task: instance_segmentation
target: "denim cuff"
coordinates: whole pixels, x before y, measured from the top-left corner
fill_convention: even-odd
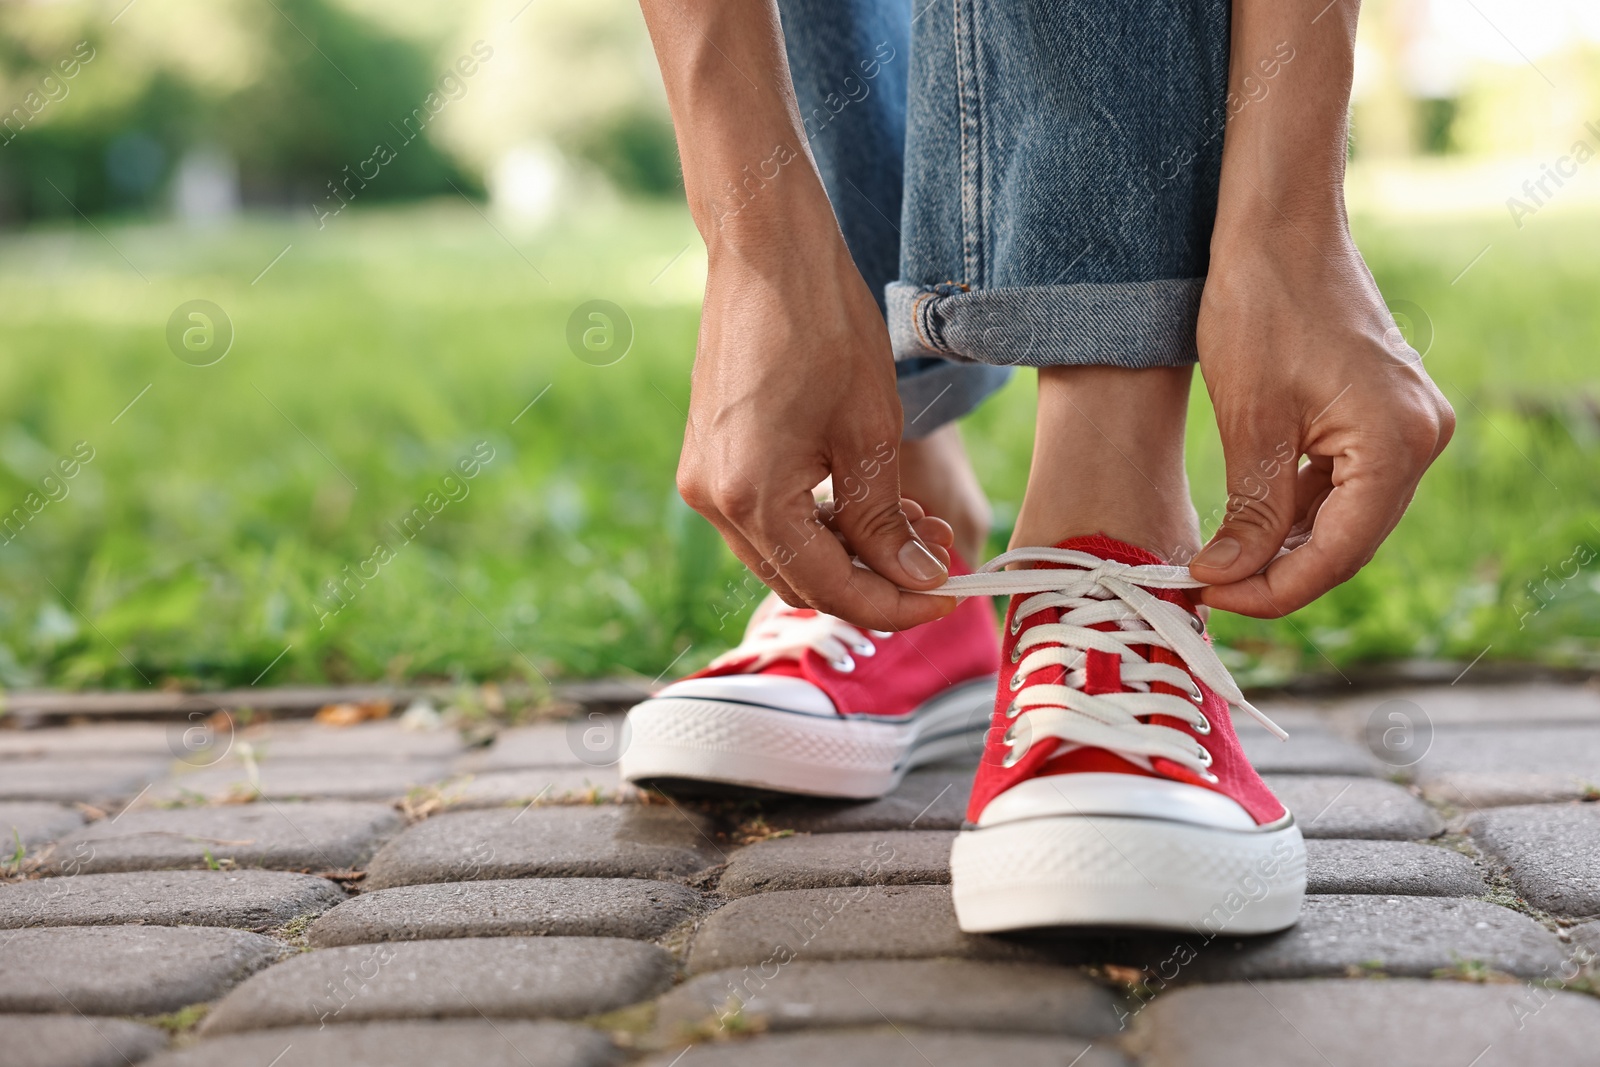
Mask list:
[[[1006,366],[1109,365],[1135,369],[1187,365],[1197,361],[1195,331],[1204,277],[1107,284],[1084,283],[971,290],[956,284],[924,286],[897,281],[886,287],[886,315],[896,360],[933,356],[951,361]]]

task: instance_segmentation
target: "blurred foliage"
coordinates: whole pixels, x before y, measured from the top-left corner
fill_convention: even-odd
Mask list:
[[[590,128],[568,135],[563,146],[570,154],[597,166],[624,192],[647,196],[680,196],[683,191],[682,177],[672,125],[666,116],[652,109],[633,108],[611,117]]]
[[[370,157],[378,141],[393,145],[397,156],[359,194],[374,201],[449,192],[449,182],[477,186],[425,136],[408,141],[404,122],[438,90],[449,62],[437,65],[429,51],[325,0],[277,0],[271,5],[220,3],[208,15],[225,22],[241,54],[235,58],[242,76],[219,82],[215,71],[200,70],[173,53],[144,48],[80,7],[75,22],[55,13],[46,33],[39,12],[23,4],[0,7],[0,37],[12,123],[0,151],[0,218],[27,218],[155,207],[177,163],[190,148],[220,146],[238,165],[249,200],[300,205],[330,195],[327,186]],[[69,78],[59,64],[88,56]]]
[[[283,654],[260,684],[380,678],[586,676],[695,667],[735,640],[760,589],[673,491],[703,263],[681,206],[574,206],[554,229],[511,247],[454,197],[435,206],[353,211],[326,228],[258,219],[218,233],[133,223],[41,228],[0,241],[0,308],[9,332],[0,388],[0,515],[24,503],[81,439],[96,455],[0,551],[0,684],[16,685],[248,684]],[[1387,296],[1419,306],[1435,330],[1427,364],[1460,414],[1460,428],[1393,536],[1359,576],[1288,620],[1265,621],[1218,614],[1212,628],[1245,678],[1257,682],[1399,658],[1510,659],[1600,666],[1600,561],[1578,551],[1600,547],[1600,378],[1597,374],[1600,215],[1540,216],[1514,234],[1503,216],[1433,221],[1358,218],[1358,235]],[[964,433],[1003,519],[1020,502],[1032,432],[1033,376],[1024,374],[968,421]],[[334,616],[321,618],[328,581],[340,581],[482,440],[496,451],[484,470]],[[224,306],[238,331],[233,350],[217,365],[197,368],[172,357],[163,333],[173,308],[198,296]],[[566,321],[580,303],[600,296],[622,305],[634,325],[633,349],[612,367],[581,362],[565,346]],[[1209,531],[1224,499],[1221,454],[1203,389],[1196,388],[1190,426],[1190,472],[1197,507]],[[1494,248],[1454,286],[1450,281],[1490,241]],[[289,243],[294,247],[255,285],[250,282]]]

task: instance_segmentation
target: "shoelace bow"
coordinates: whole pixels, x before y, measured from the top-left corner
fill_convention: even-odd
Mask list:
[[[1012,748],[1004,765],[1015,765],[1037,740],[1053,736],[1063,742],[1062,751],[1077,746],[1109,749],[1150,770],[1152,757],[1166,758],[1213,782],[1210,753],[1184,731],[1139,720],[1158,715],[1185,721],[1201,737],[1212,731],[1203,711],[1198,678],[1233,706],[1245,710],[1282,741],[1289,735],[1247,701],[1206,640],[1194,616],[1140,588],[1178,589],[1204,586],[1183,566],[1123,564],[1078,551],[1052,548],[1019,548],[986,562],[976,573],[953,577],[929,595],[966,597],[1034,594],[1019,603],[1012,617],[1014,675],[1005,741]],[[1121,678],[1134,692],[1094,695],[1083,692],[1089,649],[1119,656]],[[1188,669],[1147,661],[1133,646],[1157,646],[1175,653]],[[1050,665],[1065,668],[1065,684],[1021,684],[1025,678]],[[1063,610],[1058,622],[1025,624],[1023,620],[1049,608]],[[1055,563],[1063,567],[1003,570],[1018,562]],[[1177,688],[1188,697],[1150,691],[1156,681]],[[1093,629],[1114,622],[1116,630]]]
[[[855,668],[855,655],[865,658],[876,654],[877,649],[871,637],[882,639],[892,636],[888,631],[865,631],[837,617],[819,612],[806,615],[797,614],[797,610],[782,604],[768,613],[756,618],[740,644],[712,661],[711,666],[718,667],[756,657],[747,669],[755,672],[778,660],[799,660],[806,650],[816,651],[836,671],[847,674]]]

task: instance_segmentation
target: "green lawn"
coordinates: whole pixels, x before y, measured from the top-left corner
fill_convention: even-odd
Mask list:
[[[263,683],[401,678],[576,677],[699,665],[735,638],[738,568],[710,529],[677,500],[672,484],[696,325],[697,243],[681,209],[595,206],[539,236],[499,235],[462,202],[342,215],[321,231],[298,220],[257,219],[220,233],[101,223],[0,235],[0,509],[24,508],[0,547],[0,685],[217,685]],[[1362,575],[1287,621],[1218,618],[1214,629],[1252,681],[1395,657],[1458,657],[1600,664],[1600,374],[1599,215],[1541,216],[1519,233],[1500,218],[1427,224],[1364,220],[1358,231],[1386,294],[1424,308],[1436,334],[1427,362],[1461,415],[1460,432],[1394,537]],[[1024,375],[968,423],[968,438],[1005,517],[1020,499],[1031,435],[1032,379]],[[231,351],[214,366],[192,367],[167,350],[166,321],[177,305],[201,297],[225,308],[237,332]],[[595,297],[624,306],[635,328],[631,351],[612,366],[575,359],[564,340],[569,313]],[[1201,515],[1223,503],[1220,453],[1200,389],[1196,390],[1190,469]],[[324,586],[357,571],[368,576],[339,607]],[[75,477],[40,484],[65,456]],[[1489,242],[1494,246],[1456,285],[1450,281]],[[476,476],[446,481],[464,458]],[[411,514],[411,540],[393,532]],[[80,440],[93,459],[71,461]]]

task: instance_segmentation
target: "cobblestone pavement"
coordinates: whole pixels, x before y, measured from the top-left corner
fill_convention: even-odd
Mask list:
[[[0,730],[0,829],[8,843],[0,902],[0,1063],[7,1067],[405,1065],[453,1063],[544,1067],[808,1064],[934,1067],[989,1065],[1425,1064],[1446,1067],[1594,1063],[1599,1059],[1600,837],[1600,798],[1600,690],[1589,686],[1423,689],[1317,703],[1267,702],[1294,737],[1285,745],[1244,724],[1243,740],[1308,837],[1310,894],[1299,926],[1268,938],[1230,937],[1225,920],[1190,933],[982,937],[959,932],[950,903],[948,855],[973,775],[969,764],[917,769],[895,795],[871,803],[664,800],[618,788],[615,719],[504,728],[490,745],[468,746],[455,730],[280,721],[216,735],[155,723]]]

